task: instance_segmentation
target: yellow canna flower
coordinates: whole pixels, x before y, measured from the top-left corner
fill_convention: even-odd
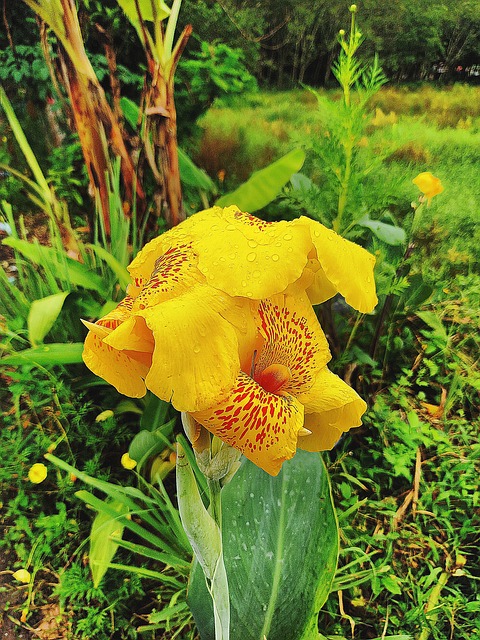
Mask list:
[[[122,455],[121,460],[121,465],[126,469],[130,470],[134,469],[137,464],[137,461],[136,461],[129,456],[128,452],[127,452]]]
[[[30,572],[24,569],[19,569],[12,574],[15,579],[20,582],[24,584],[28,584],[31,580],[31,576]]]
[[[29,470],[28,474],[28,478],[32,483],[37,484],[41,483],[46,479],[47,475],[47,467],[42,463],[35,463]]]
[[[440,194],[444,189],[440,180],[440,179],[433,176],[431,172],[422,172],[414,179],[412,181],[419,189],[423,193],[427,199],[428,205],[434,196]]]
[[[366,406],[356,393],[325,368],[331,356],[312,306],[341,293],[349,304],[364,314],[372,311],[377,301],[373,273],[375,258],[360,247],[305,216],[293,221],[265,222],[234,207],[214,208],[198,213],[146,245],[128,268],[133,279],[125,299],[110,313],[95,323],[85,323],[88,329],[83,358],[88,367],[127,396],[141,397],[149,390],[195,418],[203,426],[240,451],[271,474],[277,474],[283,461],[294,456],[299,434],[301,447],[311,450],[330,449],[343,431],[358,425]]]

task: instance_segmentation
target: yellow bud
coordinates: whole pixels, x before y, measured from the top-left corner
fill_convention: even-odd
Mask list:
[[[339,34],[342,38],[345,34],[345,30],[344,29],[340,29],[339,32]]]
[[[124,468],[130,470],[134,469],[138,462],[134,460],[129,456],[128,452],[122,455],[121,459],[121,463]]]
[[[13,577],[18,581],[22,583],[27,584],[31,581],[31,576],[30,572],[25,569],[19,569],[13,573]]]
[[[351,13],[355,13],[357,10],[357,6],[356,4],[352,4],[349,8],[349,10]]]
[[[97,416],[95,420],[97,422],[102,422],[114,416],[114,412],[111,410],[106,410],[97,415]]]
[[[33,484],[38,484],[44,481],[47,476],[47,467],[42,463],[35,463],[30,469],[28,473],[28,478]]]

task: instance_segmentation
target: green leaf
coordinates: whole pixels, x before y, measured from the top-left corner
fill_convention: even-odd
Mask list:
[[[29,364],[41,366],[58,365],[74,364],[82,362],[82,356],[84,345],[83,343],[54,343],[42,346],[35,347],[21,351],[1,359],[2,365],[11,365],[16,366]]]
[[[178,157],[181,180],[185,185],[209,192],[216,193],[217,190],[215,184],[205,171],[199,168],[182,149],[178,148]]]
[[[130,457],[137,462],[141,462],[146,457],[158,452],[165,448],[165,439],[158,436],[153,432],[146,430],[141,430],[133,439],[130,444],[128,452]]]
[[[51,247],[47,247],[36,243],[31,243],[25,240],[10,237],[3,240],[3,244],[11,247],[19,252],[27,259],[37,265],[47,265],[51,271],[58,274],[58,278],[74,285],[81,286],[90,290],[94,290],[103,295],[106,296],[105,286],[101,277],[88,268],[86,265],[71,259],[67,256]]]
[[[113,273],[117,276],[120,285],[124,290],[131,282],[131,278],[129,273],[113,255],[104,248],[98,245],[92,244],[85,245],[90,249],[109,266]]]
[[[33,301],[30,308],[27,323],[28,325],[29,339],[32,345],[42,342],[45,337],[53,326],[59,315],[63,307],[64,301],[70,292],[61,292]]]
[[[143,20],[152,22],[154,19],[152,4],[156,5],[156,19],[160,21],[164,19],[170,14],[170,10],[163,0],[139,0],[138,5],[139,3],[140,12]],[[127,18],[134,26],[139,24],[139,19],[135,0],[117,0],[118,5],[122,8]]]
[[[338,528],[330,491],[328,474],[320,455],[299,451],[293,459],[285,463],[279,475],[274,479],[250,462],[246,461],[228,485],[222,490],[223,536],[224,555],[231,598],[231,640],[263,640],[265,635],[269,640],[309,640],[316,637],[318,612],[328,596],[336,567],[338,551]],[[189,593],[189,603],[203,640],[213,640],[212,609],[198,566],[193,572]]]
[[[381,240],[387,244],[394,246],[400,245],[406,243],[406,236],[405,232],[402,228],[376,220],[372,220],[368,213],[360,219],[356,221],[356,224],[370,230]]]
[[[234,191],[221,197],[215,204],[222,207],[235,205],[243,211],[254,212],[264,207],[276,198],[285,184],[291,179],[292,175],[299,171],[305,161],[305,152],[301,149],[295,149],[265,168],[256,172],[243,184]]]
[[[118,546],[115,538],[122,538],[124,527],[118,517],[114,517],[104,512],[100,511],[93,521],[90,536],[90,541],[89,562],[95,587],[98,587],[114,556],[117,550]],[[119,517],[126,515],[130,511],[123,502],[109,500],[108,503],[110,508],[117,512]]]
[[[417,311],[416,315],[440,337],[446,342],[448,341],[448,335],[445,327],[438,315],[432,311]]]

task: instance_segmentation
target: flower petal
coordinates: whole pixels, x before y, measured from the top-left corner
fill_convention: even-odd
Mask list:
[[[296,220],[292,221],[266,222],[232,207],[222,209],[216,206],[211,212],[211,222],[208,227],[195,241],[195,249],[199,257],[198,268],[205,276],[209,284],[226,292],[230,295],[261,299],[283,291],[301,276],[311,247],[311,240],[307,228]]]
[[[208,430],[228,444],[239,450],[249,459],[271,475],[277,475],[284,461],[293,457],[296,451],[297,435],[303,425],[303,406],[290,394],[276,395],[266,391],[245,373],[240,372],[235,386],[227,399],[204,411],[193,413],[193,417]]]
[[[173,299],[138,312],[143,317],[154,336],[155,346],[151,368],[146,379],[146,386],[161,399],[172,402],[177,410],[190,412],[207,408],[229,393],[234,384],[240,368],[238,349],[237,331],[234,326],[223,317],[224,312],[235,305],[235,300],[205,285],[198,285],[187,292]]]
[[[299,439],[298,447],[310,451],[321,451],[331,449],[336,443],[344,432],[361,425],[361,418],[367,408],[366,404],[351,387],[325,367],[316,378],[315,383],[309,391],[298,396],[298,400],[305,405],[305,428],[313,432],[312,434]]]
[[[299,392],[306,392],[314,383],[317,372],[324,368],[331,357],[327,341],[312,307],[306,296],[291,297],[280,294],[269,299],[261,301],[258,311],[261,321],[260,330],[265,339],[265,343],[262,348],[255,366],[255,379],[268,367],[275,364],[287,366],[291,373],[291,380],[282,387],[282,391],[298,396]]]
[[[330,229],[315,221],[303,217],[299,219],[305,221],[310,227],[312,241],[317,251],[317,258],[322,269],[317,272],[315,284],[307,291],[314,305],[331,297],[330,292],[324,290],[326,284],[321,271],[336,290],[342,294],[348,304],[363,313],[371,313],[378,301],[375,291],[375,283],[373,272],[375,257],[358,245],[343,238]]]
[[[146,282],[142,277],[135,278],[135,286],[142,287],[133,304],[133,311],[150,307],[177,296],[186,291],[193,286],[205,280],[196,265],[198,260],[191,247],[191,243],[184,243],[168,249],[156,259],[150,276]]]
[[[120,351],[107,344],[97,335],[91,331],[87,336],[84,347],[83,358],[86,365],[91,371],[111,384],[122,394],[132,397],[143,397],[147,391],[143,379],[148,373],[149,363],[144,360],[146,354],[132,351]]]

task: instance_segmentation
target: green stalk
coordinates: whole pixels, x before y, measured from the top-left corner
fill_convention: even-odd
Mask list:
[[[429,623],[429,627],[424,627],[418,639],[419,640],[427,640],[430,636],[432,627],[435,626],[438,616],[438,611],[435,611],[428,619],[428,614],[434,611],[437,606],[443,588],[447,583],[451,574],[448,570],[444,570],[441,574],[437,583],[433,588],[431,592],[426,606],[425,613]]]

